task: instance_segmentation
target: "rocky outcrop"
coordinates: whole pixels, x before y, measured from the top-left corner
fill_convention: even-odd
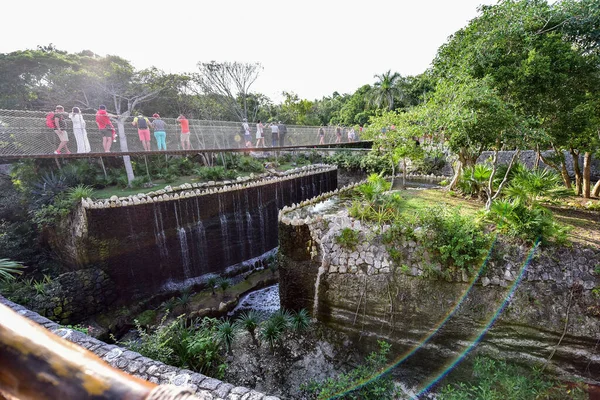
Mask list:
[[[353,336],[357,343],[368,343],[369,339],[382,338],[392,342],[399,354],[411,354],[399,364],[430,375],[473,347],[477,353],[492,354],[518,362],[540,365],[555,351],[549,367],[557,373],[576,376],[596,383],[600,382],[600,314],[599,279],[600,249],[584,247],[534,248],[512,244],[501,240],[496,241],[480,274],[472,277],[465,273],[437,274],[441,267],[423,248],[418,240],[405,240],[396,248],[402,260],[401,265],[394,263],[381,241],[381,231],[348,217],[344,207],[310,204],[280,213],[280,294],[282,307],[294,309],[305,308],[326,325]],[[337,243],[335,239],[343,228],[350,228],[360,236],[357,246],[352,250]],[[319,214],[310,210],[319,209]]]

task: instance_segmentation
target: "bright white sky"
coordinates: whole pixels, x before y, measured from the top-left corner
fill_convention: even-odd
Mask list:
[[[199,61],[227,61],[260,62],[265,68],[251,90],[264,93],[277,103],[282,100],[281,91],[295,92],[302,98],[313,100],[334,93],[351,93],[361,86],[375,82],[374,75],[390,70],[405,75],[416,75],[428,68],[438,49],[452,33],[464,26],[476,15],[479,4],[496,4],[495,0],[307,0],[300,1],[249,0],[136,0],[74,1],[10,0],[2,5],[2,22],[0,26],[0,53],[34,48],[52,43],[59,49],[75,52],[89,50],[101,55],[112,54],[128,59],[137,68],[155,67],[170,72],[192,72]]]

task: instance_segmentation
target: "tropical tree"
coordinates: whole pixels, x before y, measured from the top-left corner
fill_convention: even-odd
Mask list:
[[[403,93],[398,85],[402,75],[396,72],[392,73],[390,69],[388,71],[382,74],[376,74],[374,77],[378,79],[371,91],[369,100],[371,105],[374,105],[378,108],[384,108],[388,110],[394,110],[395,98],[403,98]]]

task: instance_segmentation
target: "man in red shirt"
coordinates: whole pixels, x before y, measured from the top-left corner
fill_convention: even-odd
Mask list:
[[[100,105],[98,110],[96,114],[96,122],[99,130],[102,135],[103,139],[103,147],[105,152],[110,152],[111,145],[115,134],[115,129],[109,117],[113,115],[107,113],[105,105]]]
[[[180,114],[177,119],[178,123],[180,124],[181,130],[181,145],[183,150],[191,150],[190,135],[189,126],[189,122],[184,115]]]

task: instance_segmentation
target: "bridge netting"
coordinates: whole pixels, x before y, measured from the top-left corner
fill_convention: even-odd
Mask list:
[[[45,157],[53,155],[59,144],[59,139],[54,130],[46,126],[46,111],[0,110],[0,158],[12,158],[21,157],[26,158]],[[189,119],[191,149],[197,151],[232,150],[245,148],[244,131],[240,122]],[[119,138],[112,144],[110,153],[104,153],[101,135],[95,121],[95,114],[82,114],[86,124],[87,135],[91,149],[90,153],[115,156],[121,153],[143,153],[144,149],[136,128],[132,124],[134,117],[121,118],[125,138],[126,150]],[[284,146],[301,147],[318,145],[320,141],[319,126],[305,126],[287,125]],[[166,152],[183,151],[179,126],[175,118],[162,118],[166,125]],[[68,147],[73,154],[78,151],[71,121],[65,113],[69,142]],[[325,144],[336,144],[336,127],[324,127],[325,135],[324,140]],[[273,147],[271,129],[264,123],[264,143],[268,148]],[[256,144],[256,123],[249,123],[253,149]],[[157,143],[153,135],[151,135],[152,152],[158,151]],[[118,134],[119,134],[117,118],[110,118]],[[345,131],[342,137],[342,143],[349,143]],[[277,142],[277,147],[281,147],[281,142]]]

